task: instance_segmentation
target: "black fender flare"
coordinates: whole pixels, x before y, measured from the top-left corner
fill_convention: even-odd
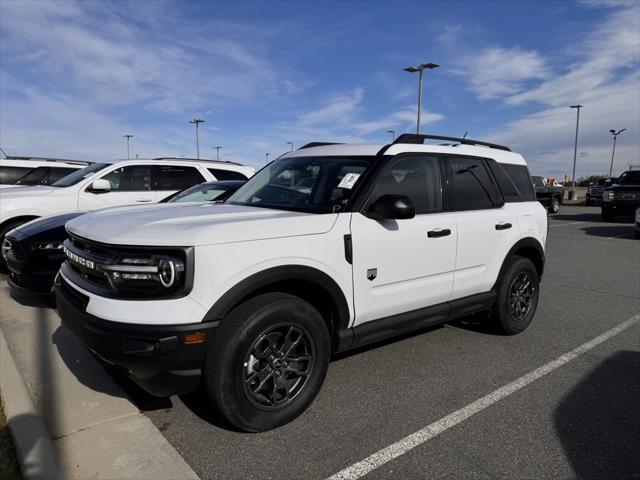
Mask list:
[[[281,282],[300,281],[309,282],[317,286],[329,295],[334,304],[336,316],[334,327],[336,331],[346,329],[350,321],[349,307],[344,293],[337,283],[327,274],[315,268],[302,265],[285,265],[266,269],[244,279],[225,292],[214,304],[204,316],[203,321],[218,321],[222,319],[237,305],[244,299],[270,286]]]
[[[507,260],[517,252],[523,249],[534,249],[539,257],[540,264],[534,263],[541,279],[544,270],[545,258],[544,249],[538,240],[532,237],[525,237],[516,242],[507,253],[504,259],[496,280],[491,290],[495,290],[497,284],[502,277],[507,266]]]

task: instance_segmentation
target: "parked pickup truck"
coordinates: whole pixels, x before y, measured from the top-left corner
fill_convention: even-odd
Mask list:
[[[613,221],[617,215],[633,215],[636,209],[640,207],[640,170],[630,170],[625,172],[609,187],[604,191],[602,200],[601,215],[603,221]]]
[[[544,177],[538,176],[531,176],[535,190],[537,200],[550,211],[549,212],[554,214],[558,212],[564,196],[564,188],[561,186],[556,186],[548,185],[547,181]]]

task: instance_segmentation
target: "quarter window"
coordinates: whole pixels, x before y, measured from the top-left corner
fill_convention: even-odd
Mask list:
[[[417,157],[411,156],[398,159],[388,166],[375,183],[371,204],[382,195],[404,195],[410,199],[414,205],[416,214],[422,214],[442,210],[442,199],[441,180],[438,161],[437,157],[421,156]]]
[[[42,184],[43,180],[48,172],[48,167],[38,167],[33,170],[19,179],[16,183],[16,185],[23,185],[27,186],[32,185],[38,185]]]
[[[239,172],[228,170],[209,168],[209,172],[214,176],[216,180],[224,181],[225,180],[240,180],[244,181],[248,179],[246,176]]]
[[[453,205],[456,210],[472,210],[494,208],[494,187],[488,171],[482,159],[462,158],[454,158],[449,160],[450,180],[453,191]]]
[[[102,179],[107,180],[111,183],[111,191],[150,191],[151,175],[151,169],[149,165],[133,165],[119,168],[105,175]]]
[[[155,171],[154,180],[154,190],[167,191],[181,190],[206,181],[196,168],[188,166],[164,165],[156,165],[154,171]]]
[[[506,173],[517,188],[523,201],[534,201],[536,198],[532,180],[527,167],[523,165],[507,164],[500,164],[500,166]]]

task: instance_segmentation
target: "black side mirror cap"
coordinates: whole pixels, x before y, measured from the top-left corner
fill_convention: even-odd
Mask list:
[[[372,204],[370,206],[366,214],[367,217],[378,220],[383,220],[394,219],[398,220],[405,219],[410,219],[415,217],[415,207],[412,201],[406,195],[394,195],[388,194],[380,197]]]

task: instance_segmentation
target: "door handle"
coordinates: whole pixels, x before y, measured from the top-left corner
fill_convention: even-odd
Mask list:
[[[139,198],[134,201],[141,203],[148,202],[152,202],[152,199],[148,198]]]
[[[498,230],[504,230],[512,228],[512,224],[510,223],[500,223],[495,225],[495,229]]]
[[[449,229],[434,229],[436,230],[428,231],[427,234],[429,238],[435,238],[447,236],[451,234],[451,230]]]

